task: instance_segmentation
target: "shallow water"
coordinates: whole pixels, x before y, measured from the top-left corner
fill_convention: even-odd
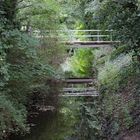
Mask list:
[[[72,109],[65,107],[66,108],[61,108],[60,110],[55,112],[51,111],[44,112],[40,113],[39,114],[36,118],[33,118],[31,123],[35,124],[35,126],[32,126],[29,134],[24,135],[26,136],[15,137],[11,140],[76,140],[76,138],[74,138],[75,132],[75,128],[76,118],[74,113]]]

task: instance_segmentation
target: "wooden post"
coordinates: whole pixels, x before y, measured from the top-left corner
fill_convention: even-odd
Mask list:
[[[114,31],[110,30],[110,41],[112,41],[112,38],[113,32]]]
[[[99,29],[98,31],[97,29],[97,41],[100,41],[100,36],[99,38],[100,33]]]

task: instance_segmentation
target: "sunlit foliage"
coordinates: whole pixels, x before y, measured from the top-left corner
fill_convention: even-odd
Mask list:
[[[74,75],[76,76],[83,77],[87,77],[92,76],[92,65],[94,56],[93,55],[91,50],[89,49],[77,49],[79,50],[75,50],[75,53],[70,60],[71,70],[72,70]]]

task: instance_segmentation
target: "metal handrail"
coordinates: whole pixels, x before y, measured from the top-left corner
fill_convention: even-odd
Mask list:
[[[111,41],[113,40],[112,38],[113,30],[54,30],[38,31],[37,30],[33,32],[34,33],[32,34],[38,38],[44,37],[49,38],[61,38],[63,40],[72,41],[81,40],[86,39],[84,40],[89,40],[93,39],[95,41],[105,41],[105,37],[107,41]],[[84,32],[86,34],[83,34]],[[82,34],[80,34],[81,32]]]

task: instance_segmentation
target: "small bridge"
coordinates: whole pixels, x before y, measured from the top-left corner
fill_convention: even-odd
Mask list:
[[[43,37],[47,38],[51,38],[60,41],[65,44],[71,47],[72,48],[90,48],[107,47],[117,43],[120,43],[120,41],[117,41],[113,40],[113,30],[48,30],[46,31],[42,31],[44,32],[39,31],[35,31],[34,30],[33,35],[38,38],[43,38]]]
[[[91,87],[87,88],[63,88],[63,90],[64,94],[61,96],[97,96],[100,94],[94,89],[96,88],[92,88]]]
[[[60,96],[65,97],[92,97],[99,96],[99,94],[95,88],[93,86],[93,82],[96,80],[89,78],[68,78],[70,79],[65,79],[64,81],[65,85],[65,89],[64,87],[62,91],[63,95],[62,93]]]

